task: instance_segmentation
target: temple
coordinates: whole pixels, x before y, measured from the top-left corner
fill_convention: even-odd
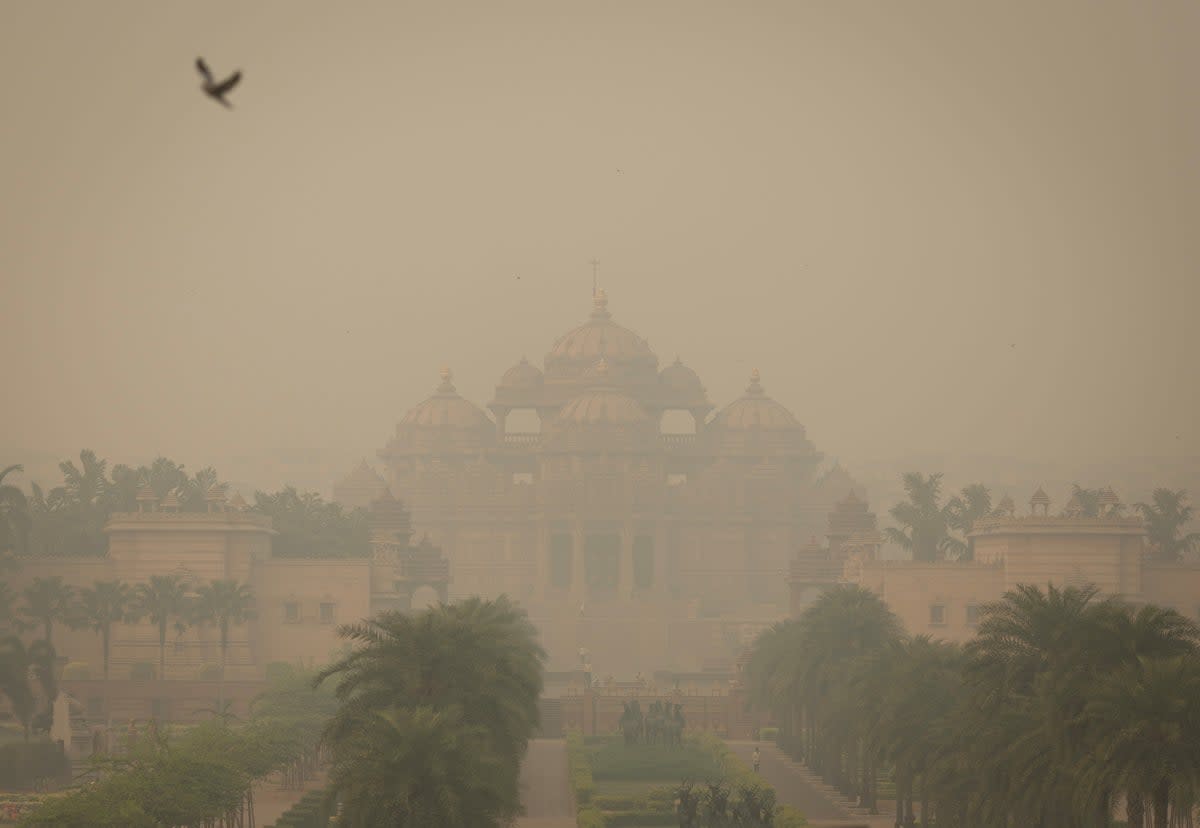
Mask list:
[[[409,508],[413,522],[451,561],[451,595],[509,595],[521,601],[539,624],[553,665],[571,666],[581,648],[612,669],[698,668],[705,659],[732,658],[734,644],[787,612],[787,566],[794,550],[823,527],[835,500],[857,486],[841,468],[818,476],[821,457],[795,415],[768,395],[757,371],[752,372],[743,395],[716,411],[698,374],[678,359],[663,367],[645,339],[614,321],[604,291],[597,292],[589,318],[553,341],[540,368],[523,358],[502,375],[486,408],[461,396],[446,368],[435,391],[405,414],[379,455],[389,490]],[[374,470],[362,465],[334,488],[347,506],[358,505],[379,486]],[[663,426],[666,422],[683,423],[677,434]],[[523,418],[524,431],[509,425]]]
[[[1191,618],[1200,620],[1200,565],[1194,562],[1156,562],[1150,554],[1142,518],[1129,514],[1111,487],[1101,490],[1097,509],[1088,514],[1074,495],[1059,512],[1052,509],[1052,498],[1040,486],[1030,498],[1028,512],[1020,515],[1013,500],[1004,497],[992,513],[977,521],[968,536],[971,553],[967,559],[934,561],[886,560],[880,554],[884,539],[875,529],[875,517],[853,493],[835,507],[829,518],[826,545],[814,540],[798,550],[790,565],[791,613],[798,616],[824,587],[835,583],[858,584],[880,595],[911,633],[964,642],[975,634],[981,607],[1020,585],[1071,587],[1093,586],[1101,593],[1137,604],[1150,603],[1174,609]]]

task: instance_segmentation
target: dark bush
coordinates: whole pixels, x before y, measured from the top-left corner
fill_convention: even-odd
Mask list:
[[[57,743],[38,741],[29,743],[19,742],[0,746],[0,788],[9,790],[18,789],[32,789],[37,781],[47,779],[65,782],[71,779],[71,763]]]

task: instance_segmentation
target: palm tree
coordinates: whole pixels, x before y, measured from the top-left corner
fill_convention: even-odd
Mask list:
[[[132,620],[134,593],[129,584],[121,581],[97,581],[94,586],[81,590],[78,621],[101,636],[103,660],[103,678],[107,682],[109,675],[110,652],[112,625],[119,622]]]
[[[137,617],[144,617],[157,626],[160,654],[158,679],[165,679],[165,651],[167,631],[173,619],[177,628],[182,629],[188,609],[188,589],[181,577],[173,574],[151,576],[147,583],[140,584],[135,588],[134,613]]]
[[[18,487],[2,482],[9,473],[23,471],[23,466],[16,464],[0,470],[0,556],[6,557],[24,552],[27,548],[30,530],[32,524],[25,495]]]
[[[931,561],[944,557],[951,540],[948,532],[952,518],[950,508],[940,503],[942,473],[931,474],[927,477],[917,472],[903,474],[903,485],[909,500],[893,506],[889,513],[901,526],[885,528],[886,537],[911,552],[914,560]]]
[[[0,640],[0,692],[8,698],[14,714],[23,726],[26,742],[34,722],[37,709],[37,697],[34,691],[34,682],[38,684],[47,701],[48,713],[52,710],[52,703],[57,693],[54,670],[56,658],[53,647],[46,641],[37,641],[26,647],[19,637],[10,635]]]
[[[1154,828],[1167,828],[1172,804],[1177,815],[1190,815],[1197,801],[1196,783],[1200,778],[1200,716],[1195,709],[1200,693],[1200,658],[1177,657],[1165,659],[1141,658],[1102,678],[1092,693],[1084,713],[1099,737],[1094,761],[1100,766],[1099,785],[1092,776],[1092,790],[1124,789],[1132,799],[1149,801],[1153,805]]]
[[[207,507],[207,494],[214,485],[223,490],[227,487],[220,482],[216,471],[211,467],[205,467],[189,477],[184,474],[179,493],[181,508],[185,511],[205,511]]]
[[[200,587],[197,592],[196,608],[198,617],[218,625],[220,646],[220,679],[218,693],[218,708],[223,698],[223,689],[230,636],[231,626],[243,624],[254,617],[254,595],[252,586],[229,579],[216,581]]]
[[[859,586],[839,585],[826,590],[797,620],[778,625],[760,640],[758,656],[751,655],[749,682],[753,692],[785,722],[785,749],[802,750],[805,761],[833,784],[870,798],[870,762],[864,751],[863,719],[844,707],[844,688],[858,662],[894,645],[902,636],[899,621],[878,596]],[[798,741],[794,731],[799,727],[803,737]]]
[[[944,508],[948,515],[947,522],[949,527],[961,533],[962,539],[950,537],[946,547],[960,560],[972,560],[974,556],[973,542],[968,536],[977,521],[991,513],[992,507],[990,490],[982,484],[972,484],[963,488],[959,495],[952,496]]]
[[[498,828],[509,824],[519,811],[519,804],[509,787],[506,760],[489,750],[485,729],[467,724],[459,708],[436,710],[426,705],[412,709],[396,708],[364,713],[347,737],[338,742],[330,775],[330,795],[342,800],[346,824],[423,828],[436,825],[446,828]]]
[[[18,620],[16,612],[16,604],[18,596],[6,582],[0,582],[0,627],[11,629]]]
[[[1134,505],[1145,521],[1151,554],[1155,560],[1163,562],[1175,562],[1181,560],[1186,552],[1200,548],[1200,533],[1194,532],[1181,536],[1181,531],[1192,518],[1193,507],[1187,504],[1187,490],[1173,490],[1166,488],[1156,488],[1152,493],[1152,503],[1138,503]]]
[[[371,714],[398,709],[412,713],[420,708],[460,716],[464,728],[481,729],[487,750],[480,753],[501,758],[497,771],[513,804],[519,800],[517,773],[520,759],[538,724],[544,653],[536,641],[536,632],[524,612],[504,597],[495,600],[471,599],[431,608],[416,615],[387,611],[364,623],[342,627],[339,631],[356,649],[317,675],[316,684],[336,677],[335,693],[341,705],[326,734],[331,744],[350,743]]]
[[[29,619],[28,625],[40,624],[43,629],[43,639],[51,644],[54,622],[63,621],[70,623],[74,621],[74,604],[75,590],[70,586],[65,584],[61,576],[35,577],[23,593],[25,603],[20,612]]]

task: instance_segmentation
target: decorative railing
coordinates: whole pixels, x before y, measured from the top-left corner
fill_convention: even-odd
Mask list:
[[[542,436],[538,433],[510,432],[503,435],[503,444],[506,446],[536,446],[540,444]]]
[[[1139,528],[1144,525],[1141,516],[1104,516],[1100,517],[1039,515],[1025,515],[1023,516],[991,516],[982,518],[976,521],[970,534],[985,533],[1001,529],[1016,527],[1052,527],[1057,529],[1068,528]]]
[[[696,434],[661,434],[660,441],[665,448],[674,449],[690,448],[695,446],[697,442]]]
[[[171,512],[165,511],[112,513],[109,518],[109,523],[128,522],[191,522],[204,521],[245,524],[270,529],[272,528],[272,519],[268,516],[248,512],[232,510],[210,512]]]

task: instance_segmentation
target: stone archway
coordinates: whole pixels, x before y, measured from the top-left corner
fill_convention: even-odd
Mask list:
[[[412,592],[410,600],[410,608],[414,611],[421,611],[435,606],[444,600],[441,591],[429,584],[423,584],[415,588]]]

